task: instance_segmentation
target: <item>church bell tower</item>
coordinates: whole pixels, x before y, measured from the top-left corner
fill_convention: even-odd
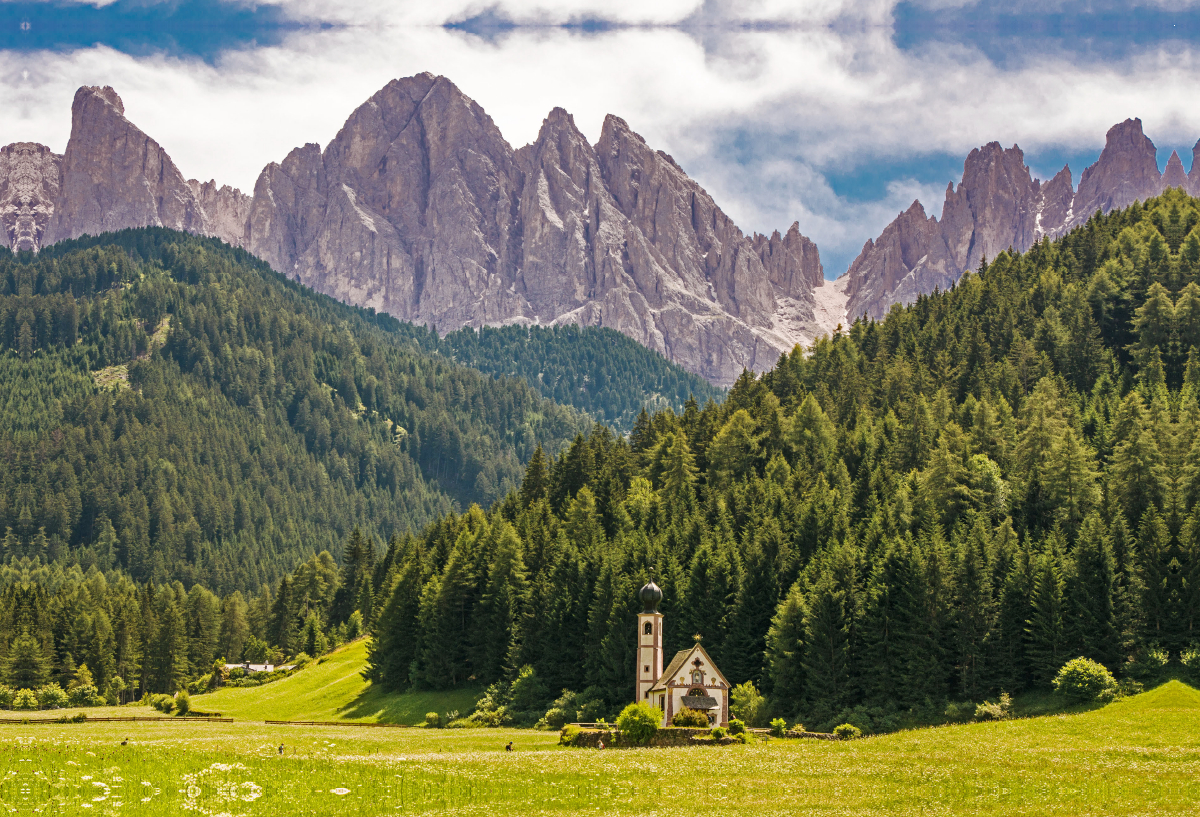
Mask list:
[[[649,701],[649,691],[663,674],[663,658],[662,615],[657,608],[663,597],[661,590],[652,580],[640,590],[639,597],[644,609],[638,616],[638,652],[636,680],[636,701]]]

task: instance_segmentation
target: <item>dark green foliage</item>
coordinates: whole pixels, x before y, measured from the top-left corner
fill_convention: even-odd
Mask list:
[[[478,330],[467,328],[450,333],[439,339],[436,334],[401,324],[396,331],[413,337],[423,348],[494,376],[520,378],[544,397],[574,407],[622,432],[629,432],[642,408],[682,410],[689,397],[702,402],[721,399],[725,392],[613,329],[570,325],[549,327],[535,326],[484,327]]]
[[[372,654],[373,673],[393,687],[510,681],[517,666],[532,665],[550,689],[593,690],[615,712],[633,692],[636,589],[652,576],[662,588],[666,658],[697,635],[733,685],[751,681],[770,695],[775,713],[801,713],[825,729],[846,721],[893,729],[901,717],[940,718],[948,701],[980,700],[1049,686],[1064,661],[1076,655],[1110,663],[1120,673],[1193,654],[1197,613],[1198,524],[1200,353],[1182,345],[1200,337],[1200,294],[1195,267],[1162,236],[1173,210],[1198,223],[1197,203],[1175,190],[1146,204],[1098,218],[1056,242],[1042,241],[1024,255],[1005,253],[953,287],[789,355],[762,378],[744,374],[723,404],[638,414],[627,443],[602,428],[528,467],[524,485],[485,513],[446,517],[421,537],[428,573],[393,591],[384,609],[394,636]],[[1200,247],[1193,230],[1179,247]]]
[[[581,417],[540,398],[519,380],[492,379],[420,348],[394,321],[343,305],[286,280],[252,257],[213,241],[162,230],[136,230],[55,245],[33,259],[0,258],[0,504],[1,555],[123,568],[139,580],[199,582],[222,592],[273,583],[311,553],[328,550],[338,556],[352,529],[384,537],[418,527],[460,505],[494,500],[518,485],[526,461],[540,443],[554,451],[584,425]],[[359,603],[375,554],[356,551],[332,617],[340,623]],[[115,391],[96,388],[93,372],[118,385]],[[131,388],[121,387],[120,368],[126,367]]]

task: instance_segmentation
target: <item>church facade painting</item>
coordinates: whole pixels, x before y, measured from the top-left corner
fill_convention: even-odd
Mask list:
[[[695,645],[677,652],[664,670],[663,615],[657,608],[662,599],[662,590],[651,581],[638,593],[644,609],[638,616],[638,633],[636,699],[650,703],[662,712],[662,726],[670,725],[673,716],[685,707],[705,712],[714,726],[727,726],[729,718],[729,695],[730,685],[701,644],[697,635]]]

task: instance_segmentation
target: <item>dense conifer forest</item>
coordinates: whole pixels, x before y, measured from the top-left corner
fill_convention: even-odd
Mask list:
[[[1093,220],[1057,242],[1043,241],[1024,255],[1005,253],[945,291],[787,356],[761,378],[744,375],[723,403],[641,415],[627,441],[600,426],[556,459],[535,455],[519,488],[489,510],[449,516],[393,551],[378,605],[371,667],[377,682],[393,688],[455,686],[472,678],[501,684],[489,698],[502,703],[505,684],[519,678],[523,694],[535,678],[547,698],[567,689],[612,708],[628,700],[632,683],[638,587],[652,577],[663,588],[667,654],[698,634],[731,683],[752,682],[771,697],[775,711],[827,724],[853,716],[869,727],[902,711],[1045,687],[1065,660],[1084,654],[1124,676],[1151,677],[1172,662],[1194,666],[1200,579],[1200,404],[1200,203],[1172,190],[1157,200]]]
[[[523,466],[539,443],[555,450],[588,423],[579,414],[539,397],[518,379],[493,379],[431,353],[379,326],[376,316],[319,296],[273,273],[263,263],[214,241],[161,230],[140,230],[53,246],[35,258],[0,257],[0,379],[4,415],[0,423],[0,528],[4,558],[123,569],[136,580],[199,582],[221,593],[273,583],[314,552],[340,551],[355,524],[380,537],[424,525],[454,508],[503,496],[520,481]]]
[[[327,345],[271,379],[240,374],[253,348],[280,369],[289,365],[287,333],[248,344],[278,313],[200,282],[254,262],[214,252],[215,245],[140,237],[96,271],[131,263],[139,273],[95,280],[95,297],[17,277],[40,263],[112,251],[83,247],[22,265],[9,260],[3,328],[14,390],[5,452],[7,547],[25,548],[0,572],[4,683],[77,682],[82,662],[99,690],[169,691],[205,673],[215,657],[314,654],[364,628],[373,634],[369,677],[388,690],[490,685],[480,707],[492,719],[544,712],[554,702],[598,716],[618,710],[632,695],[637,589],[651,577],[663,588],[667,651],[687,646],[696,633],[731,683],[751,682],[768,696],[770,712],[818,725],[849,720],[866,728],[886,729],[898,714],[1043,688],[1065,660],[1084,654],[1129,679],[1196,672],[1200,566],[1200,201],[1172,191],[1019,254],[1004,253],[955,286],[786,356],[761,378],[745,374],[724,400],[639,414],[627,438],[601,424],[586,430],[513,380],[499,381],[531,407],[496,426],[467,425],[513,463],[530,453],[521,478],[501,476],[466,512],[444,511],[468,489],[460,476],[438,495],[415,440],[391,448],[410,457],[431,498],[423,531],[380,524],[381,505],[332,503],[341,526],[283,537],[297,555],[281,580],[225,581],[138,568],[114,520],[91,540],[67,538],[42,509],[54,491],[23,489],[91,439],[78,405],[105,417],[126,399],[144,406],[163,388],[192,389],[169,404],[230,406],[278,418],[246,430],[302,436],[304,463],[350,462],[331,432],[328,450],[296,418],[301,400],[245,385],[266,382],[303,393],[311,408],[323,393],[352,428],[402,426],[415,437],[421,416],[391,379],[404,365],[374,369],[375,393],[355,366],[392,350],[371,325],[390,320],[320,302],[341,319],[339,332],[308,326]],[[143,494],[148,558],[189,565],[180,520],[211,517],[177,510],[199,493],[166,468],[173,458],[154,453],[78,496]],[[82,375],[150,351],[166,314],[172,315],[164,347],[130,366],[131,389],[99,394]],[[133,408],[94,434],[116,452],[140,449],[111,442],[149,425]],[[222,495],[237,503],[257,448],[246,447],[215,472],[241,482]],[[485,381],[410,349],[409,378],[424,364],[466,381],[460,401]],[[102,319],[109,299],[125,305],[97,342],[82,328]],[[197,451],[219,449],[223,422],[212,421]],[[312,519],[326,496],[314,490],[293,525]],[[70,338],[66,293],[76,299],[75,345],[40,338]],[[299,288],[258,272],[281,297],[301,298]],[[81,442],[43,454],[61,427]],[[170,440],[206,419],[200,411],[161,436]],[[350,342],[359,345],[354,367],[329,347]],[[153,509],[169,498],[171,528]],[[544,434],[527,431],[534,409]],[[554,441],[575,436],[558,455]]]
[[[438,338],[435,332],[399,322],[396,330],[410,335],[427,350],[440,352],[454,360],[492,375],[520,377],[543,396],[577,408],[624,435],[628,433],[642,408],[681,410],[689,397],[704,402],[723,399],[725,392],[616,331],[605,327],[554,326],[465,328]]]

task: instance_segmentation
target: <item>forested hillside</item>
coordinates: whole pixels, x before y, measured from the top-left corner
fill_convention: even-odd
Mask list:
[[[1200,580],[1200,405],[1200,228],[1200,202],[1173,190],[1160,198],[1089,222],[1057,242],[1043,241],[1023,255],[1005,253],[945,291],[789,355],[760,379],[744,375],[724,403],[640,416],[628,441],[601,427],[556,459],[533,458],[520,488],[490,510],[449,516],[394,551],[376,611],[373,678],[388,687],[451,687],[472,679],[509,682],[525,667],[521,695],[540,685],[546,703],[564,688],[619,706],[632,694],[637,589],[650,577],[663,587],[667,654],[698,635],[731,682],[752,681],[772,696],[775,711],[825,723],[856,706],[860,722],[901,710],[1043,687],[1066,659],[1086,654],[1124,675],[1151,675],[1171,660],[1194,664]]]
[[[140,230],[58,244],[35,257],[0,256],[0,463],[0,524],[4,557],[124,569],[136,580],[200,582],[219,592],[260,587],[322,549],[337,554],[356,524],[381,538],[428,523],[456,506],[501,497],[519,482],[524,463],[540,443],[553,451],[586,426],[583,417],[539,397],[518,379],[498,380],[416,348],[415,344],[378,326],[376,315],[337,303],[283,279],[253,257],[210,240],[162,230]]]
[[[679,412],[690,397],[702,403],[722,400],[725,392],[611,328],[569,325],[548,327],[534,326],[485,327],[477,331],[467,327],[438,338],[435,332],[397,322],[396,331],[411,335],[422,347],[492,375],[520,377],[541,394],[562,404],[574,406],[622,434],[627,434],[643,407],[653,411],[669,408]]]

